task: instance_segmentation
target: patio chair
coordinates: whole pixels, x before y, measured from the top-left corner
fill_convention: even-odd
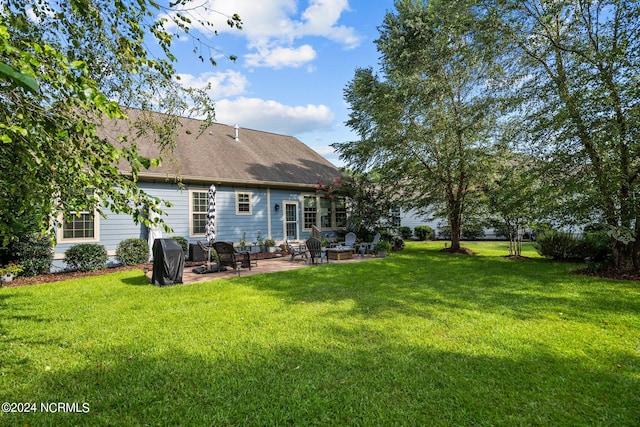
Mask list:
[[[308,260],[307,252],[306,247],[303,246],[305,245],[298,245],[297,249],[294,245],[293,245],[287,241],[285,241],[285,246],[287,250],[291,255],[290,261],[294,261],[297,256],[301,257],[300,258],[304,257],[305,260]]]
[[[219,271],[219,265],[217,264],[213,267],[211,260],[211,251],[212,247],[208,241],[206,245],[201,241],[197,241],[197,244],[200,248],[206,255],[206,265],[194,268],[192,271],[199,274],[214,273]]]
[[[363,242],[360,244],[359,251],[361,255],[363,255],[367,253],[373,253],[374,251],[374,245],[378,242],[379,242],[381,238],[381,234],[380,233],[376,233],[372,241],[373,242]]]
[[[312,226],[311,237],[313,237],[321,241],[322,241],[322,235],[321,231],[317,226],[313,225]]]
[[[240,275],[240,267],[247,266],[251,271],[251,266],[250,262],[247,262],[248,253],[244,254],[242,255],[236,252],[232,243],[226,242],[216,242],[212,245],[218,256],[218,267],[230,267]],[[245,259],[241,258],[244,255]]]
[[[345,241],[340,243],[340,245],[346,248],[350,248],[355,250],[354,246],[355,246],[356,239],[357,237],[355,233],[351,232],[350,232],[345,235]]]
[[[326,259],[327,264],[329,261],[328,257],[325,251],[322,250],[322,241],[316,238],[312,237],[306,241],[306,245],[309,252],[310,258],[309,262],[316,265],[318,261],[322,263],[323,258]]]

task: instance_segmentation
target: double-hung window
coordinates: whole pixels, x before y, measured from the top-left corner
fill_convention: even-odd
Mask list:
[[[252,215],[252,192],[236,192],[236,215]]]
[[[58,242],[95,242],[99,241],[99,217],[95,212],[83,211],[78,212],[73,212],[68,216],[64,217],[61,225],[58,229],[58,234],[57,238]]]
[[[304,196],[303,207],[303,229],[311,229],[313,225],[316,225],[317,221],[317,200],[316,196]]]
[[[190,193],[190,236],[204,236],[208,218],[207,214],[208,212],[208,192],[200,190],[192,190]]]

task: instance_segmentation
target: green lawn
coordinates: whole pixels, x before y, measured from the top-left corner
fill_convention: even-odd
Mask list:
[[[151,286],[141,272],[134,271],[30,287],[0,289],[0,395],[5,402],[35,402],[37,413],[0,413],[0,425],[217,425],[443,425],[567,426],[588,425],[633,426],[640,425],[640,285],[635,282],[614,281],[570,274],[576,265],[534,259],[523,261],[504,259],[506,243],[468,243],[477,256],[440,254],[443,243],[409,243],[406,250],[384,259],[348,264],[335,263],[286,272],[162,288]],[[79,413],[43,413],[40,403],[78,403]]]

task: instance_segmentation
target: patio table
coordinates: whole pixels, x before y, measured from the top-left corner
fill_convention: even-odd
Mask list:
[[[328,259],[332,260],[336,260],[353,259],[353,253],[354,249],[345,247],[334,247],[328,248],[326,250],[328,257]]]

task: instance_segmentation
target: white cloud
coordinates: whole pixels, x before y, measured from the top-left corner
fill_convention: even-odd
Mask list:
[[[309,35],[316,36],[322,36],[345,45],[347,48],[356,48],[359,44],[362,38],[350,27],[343,26],[337,24],[343,12],[348,10],[348,0],[311,0],[309,6],[302,14],[303,22],[299,25],[297,33],[301,36]]]
[[[241,127],[289,135],[295,135],[307,132],[329,129],[332,125],[334,118],[333,112],[326,105],[287,106],[276,101],[241,97],[234,100],[227,99],[216,102],[216,120],[221,123],[230,124],[237,124]]]
[[[316,56],[316,53],[312,46],[306,44],[297,48],[277,47],[272,49],[266,48],[259,48],[257,53],[253,53],[245,55],[245,59],[248,66],[257,67],[267,67],[277,69],[288,67],[298,68],[314,60]]]
[[[191,18],[193,27],[204,34],[214,36],[211,27],[201,25],[199,22],[211,23],[219,33],[228,32],[247,39],[248,48],[256,51],[245,56],[249,66],[267,66],[277,68],[285,66],[298,67],[315,59],[315,50],[308,43],[296,48],[296,41],[309,36],[326,38],[341,44],[349,49],[357,47],[363,38],[353,28],[338,24],[340,18],[344,12],[348,11],[348,0],[309,0],[307,8],[302,11],[298,10],[299,1],[291,0],[206,0],[199,6],[189,5],[190,10],[182,12]],[[243,29],[239,31],[231,28],[226,23],[227,17],[238,12],[243,22]]]
[[[246,92],[247,88],[250,84],[245,76],[241,73],[230,70],[222,72],[210,72],[204,73],[198,76],[194,76],[189,74],[179,74],[181,84],[185,87],[189,87],[202,89],[210,85],[210,89],[206,92],[214,99],[217,99],[230,96],[242,94]]]

